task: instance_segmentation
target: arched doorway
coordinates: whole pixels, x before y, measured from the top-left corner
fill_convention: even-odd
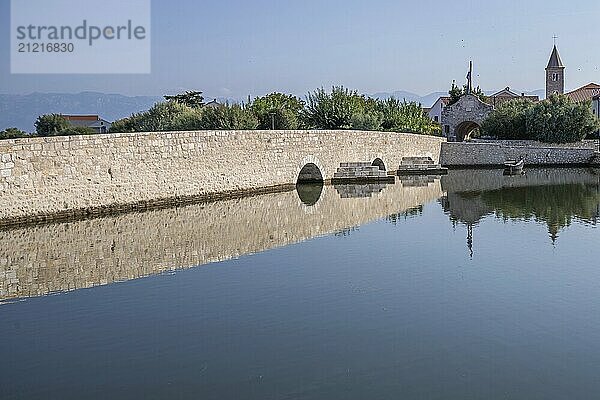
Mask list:
[[[386,168],[384,163],[382,159],[381,158],[377,158],[372,162],[372,166],[376,166],[380,169],[378,170],[386,171]]]
[[[479,131],[480,125],[475,122],[471,121],[464,121],[457,126],[455,131],[456,133],[456,141],[462,142],[462,141],[470,139],[472,135]]]
[[[312,163],[306,163],[300,171],[297,179],[297,183],[323,183],[324,179],[322,174],[319,168],[316,164]]]

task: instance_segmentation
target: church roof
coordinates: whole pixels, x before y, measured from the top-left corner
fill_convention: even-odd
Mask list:
[[[600,94],[600,85],[595,83],[590,83],[586,85],[565,94],[572,100],[576,102],[580,102],[584,101],[591,100],[596,96]]]
[[[519,95],[518,94],[511,91],[510,89],[511,88],[507,86],[506,88],[499,91],[489,96],[491,97],[506,96],[515,97],[519,97]]]
[[[561,59],[557,49],[556,45],[554,45],[550,58],[548,63],[547,68],[564,68],[564,66]]]

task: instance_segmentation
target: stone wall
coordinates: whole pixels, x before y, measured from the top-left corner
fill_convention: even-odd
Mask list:
[[[311,207],[304,204],[296,191],[291,191],[182,207],[137,212],[86,220],[21,227],[0,231],[0,300],[21,297],[37,296],[59,291],[67,291],[118,282],[228,259],[302,241],[317,236],[340,231],[413,208],[441,197],[440,181],[436,181],[419,187],[406,187],[401,183],[384,185],[366,196],[342,198],[336,186],[324,186]],[[356,192],[364,186],[356,186]]]
[[[15,139],[0,141],[0,225],[10,223],[118,209],[133,209],[185,199],[204,199],[219,194],[239,194],[263,188],[296,183],[300,170],[308,163],[316,163],[325,179],[330,179],[341,162],[383,160],[388,169],[396,170],[403,156],[429,156],[439,161],[440,146],[444,139],[430,136],[383,132],[339,131],[196,131],[192,132],[172,132]]]
[[[440,162],[443,166],[454,167],[479,166],[484,167],[491,167],[502,166],[506,160],[524,158],[526,166],[576,165],[589,165],[594,155],[594,148],[590,147],[582,148],[577,148],[558,146],[517,146],[506,142],[490,143],[449,142],[442,144],[442,150],[440,158]]]

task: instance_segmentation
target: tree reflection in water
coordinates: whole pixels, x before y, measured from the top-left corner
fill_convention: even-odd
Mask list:
[[[498,217],[508,219],[532,220],[547,223],[549,234],[553,242],[558,238],[558,232],[562,229],[571,225],[572,221],[576,219],[587,223],[596,224],[598,220],[600,199],[599,187],[595,185],[577,184],[567,184],[563,185],[507,188],[482,193],[481,197],[485,203],[493,209]]]
[[[535,221],[547,224],[549,236],[553,243],[557,240],[559,232],[572,224],[575,220],[595,225],[600,215],[600,187],[597,176],[588,170],[557,170],[550,172],[542,170],[532,170],[529,177],[519,180],[499,178],[494,171],[481,172],[455,171],[455,175],[446,185],[447,195],[439,201],[452,222],[465,224],[470,231],[485,217],[493,214],[505,221],[512,220]],[[470,177],[475,176],[479,182],[487,178],[490,183],[489,188],[473,189],[464,184]],[[569,180],[573,176],[577,178],[575,182]],[[472,243],[472,235],[468,240]]]

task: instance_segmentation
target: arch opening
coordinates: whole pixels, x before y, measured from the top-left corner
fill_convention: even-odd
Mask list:
[[[461,142],[470,139],[475,134],[480,131],[480,125],[475,122],[471,121],[464,121],[457,126],[455,131],[456,133],[456,141]]]
[[[372,163],[371,165],[373,166],[377,166],[381,171],[386,171],[386,168],[384,163],[382,159],[380,158],[376,158]]]
[[[296,190],[300,200],[304,205],[309,206],[314,206],[319,200],[321,196],[324,186],[323,182],[318,182],[314,183],[298,183],[296,186]]]
[[[319,168],[316,164],[312,163],[306,163],[300,171],[297,179],[297,183],[323,183],[324,179],[322,174]]]

